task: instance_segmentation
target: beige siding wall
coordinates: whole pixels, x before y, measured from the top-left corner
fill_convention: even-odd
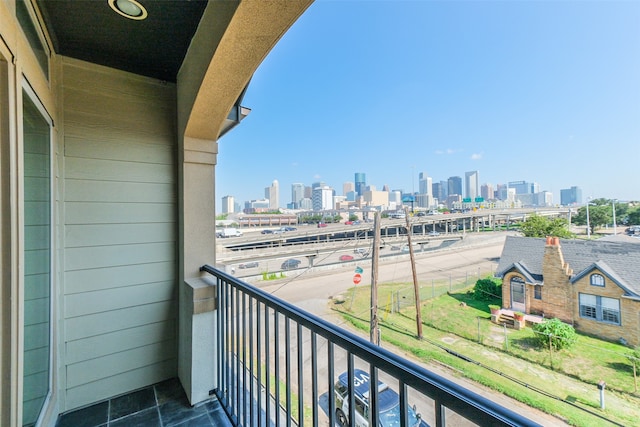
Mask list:
[[[173,85],[65,58],[62,67],[63,150],[64,210],[63,296],[65,404],[64,411],[175,376],[177,363],[176,274],[177,259],[176,216],[176,180],[175,89]]]

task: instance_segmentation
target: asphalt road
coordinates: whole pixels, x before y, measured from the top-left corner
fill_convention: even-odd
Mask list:
[[[354,286],[352,281],[356,264],[364,269],[362,286],[370,286],[371,259],[351,263],[347,263],[339,268],[297,271],[289,273],[289,277],[273,282],[254,282],[253,284],[270,293],[326,320],[342,326],[346,326],[341,318],[328,310],[328,300]],[[443,251],[418,254],[416,258],[417,273],[419,281],[442,278],[473,272],[486,273],[493,272],[502,249],[506,233],[477,233],[470,235],[458,244]],[[566,426],[562,421],[467,380],[461,379],[439,365],[429,363],[426,368],[467,388],[546,426]],[[386,260],[379,265],[378,283],[412,281],[412,273],[408,255]],[[433,404],[429,399],[415,397],[410,403],[416,403],[424,419],[431,425],[434,419]],[[317,373],[320,380],[320,390],[326,390],[326,359],[320,358]],[[346,354],[342,351],[337,351],[334,366],[337,376],[346,365]],[[448,425],[471,425],[467,421],[461,419],[451,412]],[[311,359],[307,356],[302,367],[292,372],[295,379],[298,372],[308,372]],[[311,390],[305,390],[305,401],[310,402]],[[297,337],[293,329],[291,342],[295,344]],[[309,356],[310,351],[305,348],[304,353]],[[319,353],[323,351],[319,342]],[[289,352],[295,352],[293,345]]]

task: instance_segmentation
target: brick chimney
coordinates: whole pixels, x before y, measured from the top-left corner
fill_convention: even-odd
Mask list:
[[[571,302],[572,298],[572,287],[570,281],[573,271],[564,260],[560,245],[560,241],[558,237],[547,237],[542,263],[543,283],[543,303],[545,307],[545,317],[557,317],[562,320],[571,322],[572,316]]]

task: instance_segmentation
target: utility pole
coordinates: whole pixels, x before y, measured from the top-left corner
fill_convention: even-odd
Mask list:
[[[420,298],[415,261],[411,239],[412,232],[412,228],[410,224],[408,208],[405,207],[405,215],[410,259],[412,270],[414,289],[414,294],[416,309],[416,316],[417,336],[419,339],[423,339],[422,326],[420,304]]]
[[[380,234],[380,214],[377,210],[374,215],[374,234],[372,252],[371,292],[371,296],[370,335],[370,342],[379,346],[380,342],[380,338],[377,313],[378,299],[377,285],[378,275],[379,248]]]

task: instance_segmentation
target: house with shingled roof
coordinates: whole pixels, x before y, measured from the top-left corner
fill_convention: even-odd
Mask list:
[[[578,331],[613,341],[625,342],[633,346],[640,345],[640,244],[633,242],[562,240],[556,237],[535,238],[508,236],[505,243],[495,276],[503,278],[502,292],[503,308],[548,318],[557,318],[574,326]]]

